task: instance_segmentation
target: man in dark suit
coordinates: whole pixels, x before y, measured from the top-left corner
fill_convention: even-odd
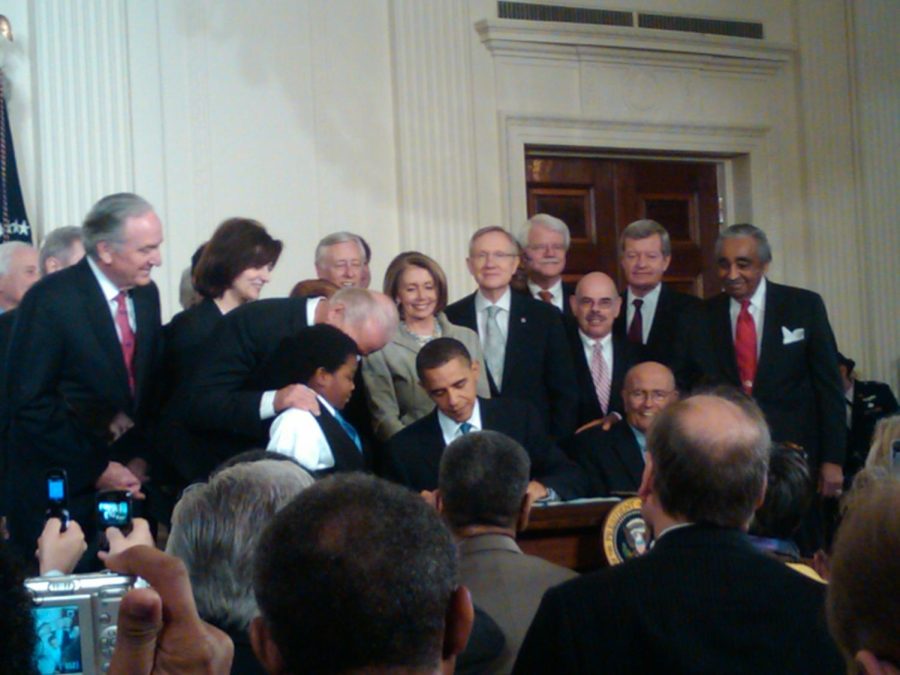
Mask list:
[[[206,357],[189,380],[176,392],[166,411],[165,420],[186,431],[188,437],[202,444],[202,452],[184,450],[185,434],[178,432],[182,440],[168,449],[171,460],[183,478],[189,480],[202,477],[223,460],[241,451],[268,444],[268,427],[278,413],[293,407],[318,413],[319,407],[314,392],[300,383],[282,384],[254,379],[254,373],[275,350],[284,338],[294,335],[309,325],[326,323],[342,330],[357,343],[360,353],[367,354],[382,348],[393,336],[398,320],[395,304],[382,293],[349,287],[336,292],[331,298],[288,298],[264,300],[245,304],[224,316],[209,339]],[[355,419],[351,423],[359,429]]]
[[[671,261],[671,241],[668,233],[662,225],[652,220],[633,221],[622,233],[619,242],[620,262],[628,285],[623,295],[625,311],[621,312],[616,321],[614,330],[616,335],[628,338],[629,342],[639,347],[642,360],[652,360],[671,366],[674,355],[673,347],[682,317],[693,307],[698,305],[700,301],[696,297],[674,291],[662,283],[662,278]]]
[[[625,338],[613,334],[613,324],[620,311],[621,301],[612,278],[603,273],[595,272],[584,276],[577,285],[575,294],[569,299],[574,318],[566,322],[566,328],[576,373],[579,398],[577,423],[579,427],[617,412],[620,420],[623,411],[622,386],[625,374],[637,360],[634,349]]]
[[[825,586],[754,549],[746,534],[747,526],[764,497],[770,436],[763,415],[749,399],[699,395],[672,405],[660,413],[649,436],[647,462],[639,492],[643,517],[655,536],[655,545],[646,554],[547,591],[516,662],[515,673],[749,673],[843,673],[845,667],[824,623]]]
[[[446,449],[441,460],[437,506],[453,532],[460,555],[461,581],[471,592],[474,603],[485,610],[500,626],[505,638],[505,647],[499,660],[483,672],[509,672],[543,594],[549,588],[578,576],[573,570],[551,563],[539,557],[524,554],[516,543],[516,532],[526,529],[532,504],[527,488],[530,472],[529,456],[518,443],[501,433],[484,431],[471,433],[452,442]]]
[[[445,311],[450,322],[476,330],[482,342],[492,397],[514,398],[529,401],[537,408],[547,431],[556,439],[564,438],[575,430],[577,402],[575,377],[560,314],[545,303],[511,292],[510,281],[518,264],[518,245],[508,232],[498,227],[486,227],[474,233],[471,239],[467,264],[479,287],[475,293],[448,306]]]
[[[103,198],[92,209],[84,222],[84,241],[87,257],[77,264],[43,279],[28,292],[18,308],[7,361],[8,383],[10,472],[15,478],[11,486],[10,533],[15,542],[29,557],[42,527],[46,500],[45,472],[54,467],[67,471],[71,514],[91,537],[94,495],[98,490],[125,489],[142,499],[141,480],[149,447],[147,426],[156,412],[160,343],[160,313],[158,292],[151,279],[152,268],[161,264],[162,226],[151,205],[136,195],[122,193]]]
[[[433,491],[437,486],[440,461],[445,446],[453,440],[472,431],[485,429],[502,432],[520,443],[530,455],[532,479],[527,490],[534,500],[553,498],[571,499],[581,496],[586,488],[586,480],[579,468],[548,440],[532,407],[528,402],[503,399],[482,399],[477,396],[477,381],[480,364],[472,359],[464,345],[453,338],[439,338],[426,344],[417,356],[416,365],[421,384],[437,406],[434,411],[400,431],[389,440],[386,452],[386,477],[418,491]]]
[[[751,225],[734,225],[722,231],[716,244],[716,262],[725,293],[707,300],[689,322],[679,346],[675,374],[680,387],[689,387],[703,383],[724,383],[739,387],[752,396],[764,411],[775,441],[793,443],[802,447],[807,454],[811,471],[818,481],[820,493],[826,497],[838,496],[842,488],[846,437],[845,406],[837,361],[836,345],[822,298],[814,292],[769,282],[765,277],[772,256],[764,231]]]
[[[585,471],[591,482],[590,496],[606,496],[618,492],[637,492],[645,466],[646,436],[656,416],[678,397],[673,374],[668,368],[655,362],[645,362],[631,368],[626,375],[621,394],[624,400],[625,419],[615,423],[607,432],[597,425],[575,435],[573,457]]]
[[[571,316],[570,297],[574,292],[574,284],[563,281],[562,275],[566,265],[566,256],[570,243],[570,233],[566,224],[558,218],[547,214],[536,214],[528,220],[519,236],[519,243],[524,252],[523,262],[526,274],[528,294],[535,299],[553,305],[566,316]]]
[[[875,426],[879,419],[896,413],[900,407],[889,385],[883,382],[858,380],[855,375],[855,361],[838,353],[839,372],[841,376],[847,408],[847,445],[846,458],[844,466],[845,484],[849,486],[854,476],[864,465],[869,451]]]

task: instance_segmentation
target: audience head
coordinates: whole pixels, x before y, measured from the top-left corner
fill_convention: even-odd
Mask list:
[[[645,434],[648,432],[654,420],[662,410],[678,399],[674,377],[670,369],[659,363],[648,361],[633,367],[626,373],[622,392],[626,421],[634,428]]]
[[[572,312],[582,333],[589,338],[596,340],[603,339],[611,333],[615,319],[619,314],[621,306],[621,299],[616,289],[615,282],[606,274],[599,272],[595,272],[585,275],[578,283],[574,293],[569,299]]]
[[[244,451],[230,457],[222,462],[212,470],[209,477],[210,479],[223,471],[239,464],[252,463],[267,460],[289,462],[297,466],[302,466],[294,457],[277,452],[259,448]]]
[[[85,251],[82,239],[82,229],[77,226],[64,226],[51,231],[45,238],[40,248],[39,263],[41,275],[46,275],[74,265],[84,257]]]
[[[340,287],[347,287],[368,288],[370,279],[369,264],[370,257],[367,243],[359,236],[345,231],[329,234],[318,243],[315,253],[315,261],[316,273],[320,278],[331,282]]]
[[[645,518],[650,524],[658,523],[661,517],[678,522],[708,523],[725,527],[746,529],[754,512],[763,503],[770,443],[770,433],[762,413],[753,401],[736,393],[731,395],[700,394],[672,404],[660,413],[651,428],[647,440],[647,461],[640,490]]]
[[[217,299],[230,295],[236,305],[258,299],[263,286],[269,282],[272,270],[277,262],[282,250],[282,242],[272,238],[258,221],[246,218],[232,218],[221,223],[205,246],[193,274],[194,286],[204,298]]]
[[[632,222],[622,232],[619,239],[619,249],[620,261],[629,289],[633,295],[641,297],[658,286],[671,261],[671,242],[667,230],[655,220],[644,219]]]
[[[870,485],[847,514],[838,530],[833,549],[827,600],[828,623],[832,634],[848,661],[848,672],[883,673],[900,673],[900,641],[897,636],[900,623],[900,479],[886,478]]]
[[[519,243],[524,252],[524,263],[529,279],[543,288],[548,288],[560,280],[566,264],[566,254],[570,244],[570,233],[566,224],[558,218],[547,214],[536,214],[526,222],[519,236]]]
[[[38,251],[32,246],[23,242],[15,241],[0,244],[0,309],[9,310],[17,307],[25,294],[40,277],[38,255]]]
[[[721,231],[715,245],[715,254],[718,275],[723,284],[724,292],[737,301],[748,300],[753,296],[767,270],[772,257],[768,239],[762,230],[750,224],[735,224]]]
[[[755,514],[750,529],[751,533],[759,536],[787,540],[792,539],[797,531],[812,502],[813,494],[811,478],[807,462],[802,450],[786,444],[777,443],[772,448],[770,454],[765,500]]]
[[[446,447],[441,459],[439,475],[439,504],[443,516],[456,532],[469,527],[488,526],[513,531],[524,528],[531,502],[527,494],[530,472],[530,457],[518,442],[501,433],[492,431],[482,431],[467,434],[458,438]]]
[[[160,249],[163,239],[161,222],[148,202],[137,195],[129,193],[119,193],[105,197],[95,204],[86,217],[82,228],[86,253],[99,267],[108,279],[121,289],[150,284],[152,268],[162,264]]]
[[[489,300],[497,300],[505,293],[519,264],[519,245],[508,231],[498,226],[488,226],[478,230],[471,236],[467,261],[468,269],[478,284],[480,290]]]
[[[32,599],[24,584],[24,575],[19,563],[8,546],[2,545],[0,549],[0,651],[4,673],[36,673],[34,658],[37,636],[31,611]]]
[[[880,467],[900,474],[900,466],[893,466],[892,444],[900,438],[900,414],[895,414],[878,421],[873,432],[872,441],[865,463],[866,468]]]
[[[391,262],[385,274],[383,286],[384,293],[396,302],[401,319],[406,320],[422,319],[435,315],[446,307],[448,298],[446,277],[439,264],[427,255],[414,251],[400,253]]]
[[[339,287],[331,282],[323,279],[308,279],[297,282],[290,292],[289,297],[294,298],[302,297],[307,298],[321,297],[330,298],[339,290]]]
[[[477,361],[473,361],[466,347],[459,340],[444,337],[430,341],[418,352],[416,359],[416,368],[420,384],[441,412],[458,423],[466,422],[471,416],[477,399],[477,384],[480,365]]]
[[[354,380],[358,363],[358,349],[355,341],[339,329],[327,324],[319,324],[302,330],[297,334],[283,339],[262,367],[268,373],[265,377],[268,386],[279,388],[294,383],[303,383],[320,395],[334,407],[340,410],[344,408],[355,387]]]
[[[265,460],[237,464],[216,474],[208,483],[197,485],[186,491],[175,507],[166,551],[184,562],[188,570],[198,611],[202,618],[223,629],[245,630],[254,616],[258,613],[252,587],[255,550],[263,529],[276,513],[302,491],[313,483],[313,477],[294,463]]]
[[[396,307],[389,297],[381,293],[346,286],[329,298],[324,322],[341,329],[356,341],[359,351],[364,356],[379,350],[392,340],[396,332],[399,320]]]
[[[452,667],[453,657],[463,648],[471,625],[472,609],[467,590],[459,586],[456,552],[451,535],[433,508],[405,488],[363,474],[342,474],[319,481],[282,510],[264,532],[258,546],[254,585],[261,616],[252,622],[251,637],[255,652],[269,673],[436,672],[443,664]]]

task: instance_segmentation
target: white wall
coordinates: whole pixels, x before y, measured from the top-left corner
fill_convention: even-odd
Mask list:
[[[392,255],[419,247],[445,265],[454,298],[472,289],[464,264],[467,235],[482,224],[517,224],[525,212],[522,145],[534,141],[737,153],[742,156],[729,173],[730,216],[752,219],[770,233],[776,252],[773,278],[813,288],[825,296],[842,348],[855,356],[866,373],[898,383],[897,247],[898,47],[889,30],[898,24],[898,2],[880,0],[620,0],[614,8],[763,21],[765,42],[649,31],[498,21],[495,0],[270,0],[261,4],[240,0],[10,0],[3,10],[12,21],[17,41],[6,63],[12,119],[27,205],[39,231],[79,221],[91,203],[110,190],[135,189],[156,204],[166,225],[165,267],[157,273],[167,316],[177,309],[177,279],[193,250],[225,216],[259,217],[287,245],[267,296],[284,294],[296,280],[312,275],[312,251],[319,237],[341,228],[359,232],[373,244],[375,287]],[[561,3],[609,7],[611,3],[565,0]]]

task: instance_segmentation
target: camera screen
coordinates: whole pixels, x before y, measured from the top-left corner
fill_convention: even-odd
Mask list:
[[[64,480],[60,479],[48,479],[47,489],[48,487],[48,499],[55,501],[60,501],[65,498],[64,487]]]
[[[117,527],[121,527],[129,524],[129,505],[127,502],[111,501],[100,501],[97,506],[99,516],[104,527],[110,526]]]
[[[32,610],[37,637],[37,643],[35,651],[35,664],[40,675],[58,673],[73,674],[82,672],[81,632],[79,624],[79,611],[77,605],[63,605],[65,606],[35,607]]]

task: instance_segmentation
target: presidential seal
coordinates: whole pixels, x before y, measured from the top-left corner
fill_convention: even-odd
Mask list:
[[[607,515],[604,521],[602,532],[603,549],[609,565],[616,565],[630,558],[641,555],[648,550],[651,538],[650,531],[641,514],[641,500],[637,497],[633,497],[624,500],[613,508]]]

